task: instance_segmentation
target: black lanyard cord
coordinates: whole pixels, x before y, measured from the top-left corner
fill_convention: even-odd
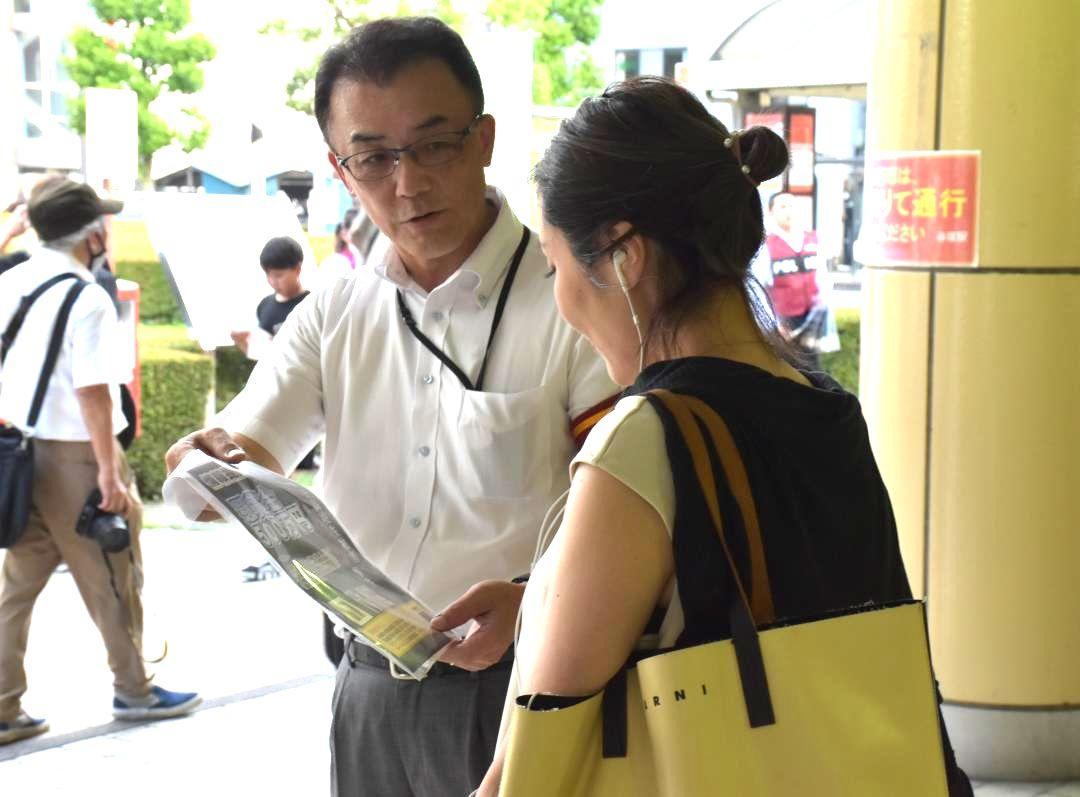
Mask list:
[[[456,375],[466,390],[478,391],[482,390],[489,354],[507,302],[511,288],[524,255],[530,236],[529,227],[524,227],[520,241],[511,261],[497,302],[493,319],[479,374],[475,385],[458,365],[420,330],[411,312],[406,305],[401,291],[397,290],[397,301],[399,312],[404,323],[414,337]]]

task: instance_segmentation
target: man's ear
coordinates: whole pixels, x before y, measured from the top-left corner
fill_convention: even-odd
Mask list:
[[[354,192],[346,177],[343,169],[338,162],[337,157],[334,152],[327,150],[327,158],[337,176],[342,182],[348,190],[349,194],[355,196]]]
[[[494,117],[488,114],[484,114],[477,122],[477,126],[476,131],[479,136],[482,143],[482,150],[483,156],[482,161],[484,167],[489,167],[491,164],[495,139],[496,125]]]
[[[98,252],[107,252],[107,238],[102,232],[94,230],[87,237],[87,253],[89,254],[91,250]]]

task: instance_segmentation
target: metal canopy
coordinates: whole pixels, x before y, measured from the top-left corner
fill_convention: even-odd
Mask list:
[[[759,90],[779,94],[802,94],[864,98],[870,68],[871,6],[869,0],[773,0],[746,19],[725,38],[708,61],[698,66],[703,70],[703,84],[711,91]]]

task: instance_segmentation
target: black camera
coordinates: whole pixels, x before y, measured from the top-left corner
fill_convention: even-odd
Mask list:
[[[77,533],[98,543],[106,553],[119,553],[129,547],[131,539],[130,531],[126,521],[122,516],[100,510],[98,506],[102,499],[101,491],[96,488],[90,494],[80,513],[76,526]]]

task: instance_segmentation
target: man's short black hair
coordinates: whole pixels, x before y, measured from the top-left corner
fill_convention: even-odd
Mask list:
[[[474,100],[474,114],[483,114],[484,94],[478,69],[461,36],[440,20],[430,17],[400,17],[375,20],[353,29],[345,39],[331,47],[323,56],[316,75],[314,102],[315,116],[325,139],[327,134],[331,92],[339,79],[346,78],[358,81],[369,81],[381,86],[390,82],[405,68],[424,60],[435,59],[443,61]]]
[[[260,264],[264,271],[268,271],[272,269],[289,269],[301,267],[303,260],[303,252],[299,244],[291,237],[283,236],[270,239],[264,246],[260,255]]]

